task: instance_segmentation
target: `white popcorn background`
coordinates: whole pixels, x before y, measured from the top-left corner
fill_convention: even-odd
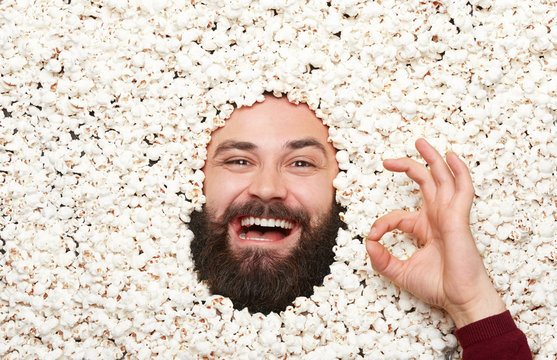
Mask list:
[[[381,159],[406,156],[420,158],[412,143],[423,136],[442,152],[453,150],[464,158],[471,170],[477,193],[470,224],[490,275],[521,330],[525,331],[535,359],[557,359],[556,191],[557,141],[557,6],[552,0],[436,0],[333,0],[188,1],[144,0],[41,1],[5,0],[0,3],[0,357],[4,359],[214,359],[441,359],[454,349],[454,359],[461,356],[450,317],[397,288],[372,270],[362,242],[375,218],[397,208],[415,209],[420,203],[419,188],[404,176],[383,170]],[[231,300],[209,293],[206,285],[197,281],[190,254],[189,213],[203,204],[201,172],[211,131],[224,123],[235,105],[248,105],[261,100],[263,91],[284,92],[293,102],[306,102],[329,127],[341,171],[335,182],[338,201],[348,209],[343,216],[349,231],[339,231],[331,273],[310,298],[299,298],[283,312],[266,316],[233,310]],[[382,240],[401,259],[416,250],[411,239],[395,232]]]

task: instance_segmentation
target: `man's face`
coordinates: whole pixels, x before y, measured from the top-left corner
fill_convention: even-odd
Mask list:
[[[279,202],[292,209],[305,209],[310,218],[310,225],[315,225],[318,219],[330,210],[334,192],[332,183],[338,171],[334,148],[327,140],[328,130],[307,106],[290,104],[287,99],[268,96],[263,103],[257,103],[251,107],[236,109],[224,126],[213,133],[211,142],[208,147],[208,157],[204,170],[205,175],[204,190],[207,200],[206,207],[220,221],[228,206],[238,205],[255,200],[264,203]],[[270,220],[263,218],[249,218],[240,213],[227,224],[230,247],[235,251],[247,248],[271,249],[281,255],[287,255],[299,240],[301,229],[298,223],[288,218],[274,218],[275,226],[278,231],[271,230],[264,233],[252,232],[243,224]],[[280,227],[275,222],[281,222]]]
[[[264,102],[245,108],[236,109],[224,126],[213,133],[204,170],[205,175],[204,190],[207,200],[203,213],[192,213],[190,227],[195,235],[192,250],[195,265],[202,280],[207,280],[212,292],[230,297],[237,308],[249,307],[250,311],[267,312],[283,308],[298,296],[309,296],[314,286],[320,284],[333,260],[332,246],[341,223],[339,217],[340,207],[335,203],[332,182],[338,171],[334,148],[327,140],[328,130],[307,106],[290,104],[287,99],[268,96]]]

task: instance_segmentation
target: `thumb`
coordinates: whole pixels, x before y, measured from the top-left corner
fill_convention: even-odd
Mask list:
[[[395,229],[399,229],[410,233],[416,218],[416,213],[409,213],[405,211],[399,210],[387,214],[379,218],[373,225],[366,242],[366,247],[373,269],[397,284],[401,286],[404,269],[404,262],[392,255],[382,244],[378,242],[385,233]]]
[[[371,264],[374,270],[397,284],[401,283],[403,268],[403,262],[391,254],[389,252],[382,244],[377,241],[371,240],[366,241],[366,249],[370,258]]]

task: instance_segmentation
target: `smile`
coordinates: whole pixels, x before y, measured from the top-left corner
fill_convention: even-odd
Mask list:
[[[263,227],[279,227],[285,229],[292,229],[293,225],[291,221],[283,219],[271,218],[247,217],[243,217],[240,224],[244,227],[255,225]]]
[[[289,238],[297,227],[297,223],[294,221],[289,219],[275,218],[268,218],[248,216],[239,216],[231,222],[232,227],[238,238],[241,242],[258,243],[266,243],[281,242],[286,239]]]

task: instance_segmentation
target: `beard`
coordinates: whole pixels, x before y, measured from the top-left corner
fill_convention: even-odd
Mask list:
[[[215,221],[213,216],[204,207],[202,212],[192,212],[189,226],[195,236],[191,244],[191,249],[195,268],[201,280],[207,281],[211,293],[229,297],[233,303],[235,309],[240,310],[247,307],[250,312],[267,314],[272,311],[281,312],[299,296],[309,297],[313,292],[313,287],[322,285],[324,277],[330,273],[329,267],[334,261],[333,248],[339,228],[344,227],[339,215],[342,208],[333,199],[331,209],[312,226],[307,212],[303,209],[290,209],[280,202],[268,203],[253,200],[244,204],[228,206],[221,222]],[[253,247],[234,251],[230,248],[228,236],[228,222],[237,215],[290,219],[297,222],[301,229],[300,236],[296,245],[287,255],[280,255],[271,249]]]

